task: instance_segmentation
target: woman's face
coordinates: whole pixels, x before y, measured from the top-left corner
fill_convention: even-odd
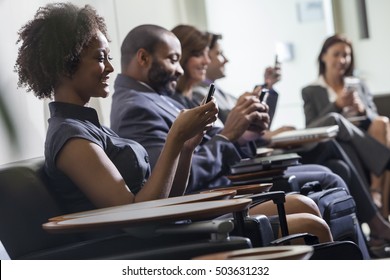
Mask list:
[[[343,43],[336,43],[327,49],[327,50],[322,56],[322,61],[325,65],[325,73],[328,74],[343,76],[351,64],[351,48],[347,44]]]
[[[110,51],[107,39],[101,31],[97,31],[96,37],[92,39],[88,46],[82,51],[79,66],[72,78],[72,83],[75,90],[82,100],[89,100],[90,97],[107,97],[109,93],[109,82],[108,84],[109,74],[115,70],[110,62],[111,58],[109,55]]]
[[[210,48],[206,47],[203,51],[196,54],[188,59],[186,67],[187,75],[189,78],[191,83],[195,84],[205,80],[206,76],[206,72],[209,62],[210,64],[210,59],[208,53]]]

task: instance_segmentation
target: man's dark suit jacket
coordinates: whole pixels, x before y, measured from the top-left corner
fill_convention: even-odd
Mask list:
[[[183,107],[173,99],[161,95],[153,91],[150,87],[124,75],[119,74],[115,81],[110,120],[112,129],[120,136],[134,140],[138,142],[145,147],[149,155],[150,164],[153,169],[164,145],[167,137],[168,132],[179,112]],[[188,193],[215,186],[223,186],[230,183],[228,179],[224,176],[228,173],[230,165],[238,162],[241,158],[239,152],[233,143],[218,135],[220,128],[209,130],[207,137],[210,139],[197,148],[193,156],[191,172],[187,192]]]

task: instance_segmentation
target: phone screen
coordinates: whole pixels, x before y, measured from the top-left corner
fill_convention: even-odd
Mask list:
[[[261,103],[262,102],[265,101],[267,96],[269,92],[270,91],[266,88],[262,88],[259,99]]]
[[[210,84],[210,85],[208,94],[206,100],[206,104],[207,102],[208,104],[209,100],[210,102],[213,96],[215,91],[215,87],[213,83]]]
[[[267,84],[263,84],[259,85],[255,85],[253,89],[255,91],[258,87],[262,87],[259,98],[260,102],[261,102],[265,101],[267,96],[269,92],[269,89],[265,88],[267,87]]]
[[[344,85],[345,89],[349,92],[353,92],[353,91],[357,90],[358,87],[360,82],[358,78],[351,76],[348,76],[344,77]]]

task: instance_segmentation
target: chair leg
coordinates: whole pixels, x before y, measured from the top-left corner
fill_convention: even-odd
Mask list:
[[[382,215],[384,216],[387,221],[389,221],[390,209],[390,172],[386,172],[384,180],[384,184],[382,192]]]

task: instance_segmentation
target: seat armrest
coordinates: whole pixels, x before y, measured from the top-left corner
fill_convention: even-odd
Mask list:
[[[298,233],[296,234],[291,234],[287,236],[282,237],[272,241],[270,244],[272,246],[276,246],[285,245],[291,242],[292,240],[303,239],[304,243],[304,244],[309,245],[319,244],[319,240],[317,236],[307,233]]]

